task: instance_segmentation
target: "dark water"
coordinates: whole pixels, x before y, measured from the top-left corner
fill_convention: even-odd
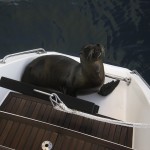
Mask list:
[[[52,50],[78,56],[80,48],[87,43],[103,43],[106,49],[106,53],[105,62],[111,64],[128,68],[132,70],[135,69],[143,76],[146,81],[150,84],[150,17],[150,0],[75,0],[0,0],[0,56],[1,58],[7,54],[35,48],[42,47],[48,50]]]

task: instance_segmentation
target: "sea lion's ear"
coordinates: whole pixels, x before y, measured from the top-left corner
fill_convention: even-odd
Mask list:
[[[88,47],[90,45],[86,45],[82,46],[82,47],[79,54],[83,54]]]
[[[80,50],[79,55],[82,54],[84,53],[82,52],[84,51]]]
[[[84,54],[84,50],[82,48],[79,53],[81,59],[81,56],[82,58]]]

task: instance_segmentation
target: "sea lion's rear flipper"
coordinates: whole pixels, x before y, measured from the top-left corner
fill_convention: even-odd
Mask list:
[[[112,81],[107,83],[103,85],[98,93],[99,95],[106,96],[108,95],[116,88],[120,81],[118,80],[114,81]]]

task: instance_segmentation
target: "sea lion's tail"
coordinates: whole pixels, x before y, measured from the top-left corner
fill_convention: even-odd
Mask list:
[[[103,85],[98,93],[99,94],[103,96],[106,96],[110,94],[117,86],[119,84],[120,80],[115,80],[117,81],[112,81],[107,83]]]

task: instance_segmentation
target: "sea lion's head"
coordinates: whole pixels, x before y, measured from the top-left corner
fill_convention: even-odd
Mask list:
[[[103,64],[104,52],[104,47],[100,44],[91,44],[84,46],[81,50],[80,54],[80,58],[81,64],[82,72],[90,84],[91,88],[92,86],[95,87],[100,87],[104,82],[104,68]]]
[[[100,44],[89,44],[85,46],[81,49],[80,54],[80,59],[82,63],[86,61],[87,63],[87,61],[90,62],[96,61],[104,58],[104,47]]]

